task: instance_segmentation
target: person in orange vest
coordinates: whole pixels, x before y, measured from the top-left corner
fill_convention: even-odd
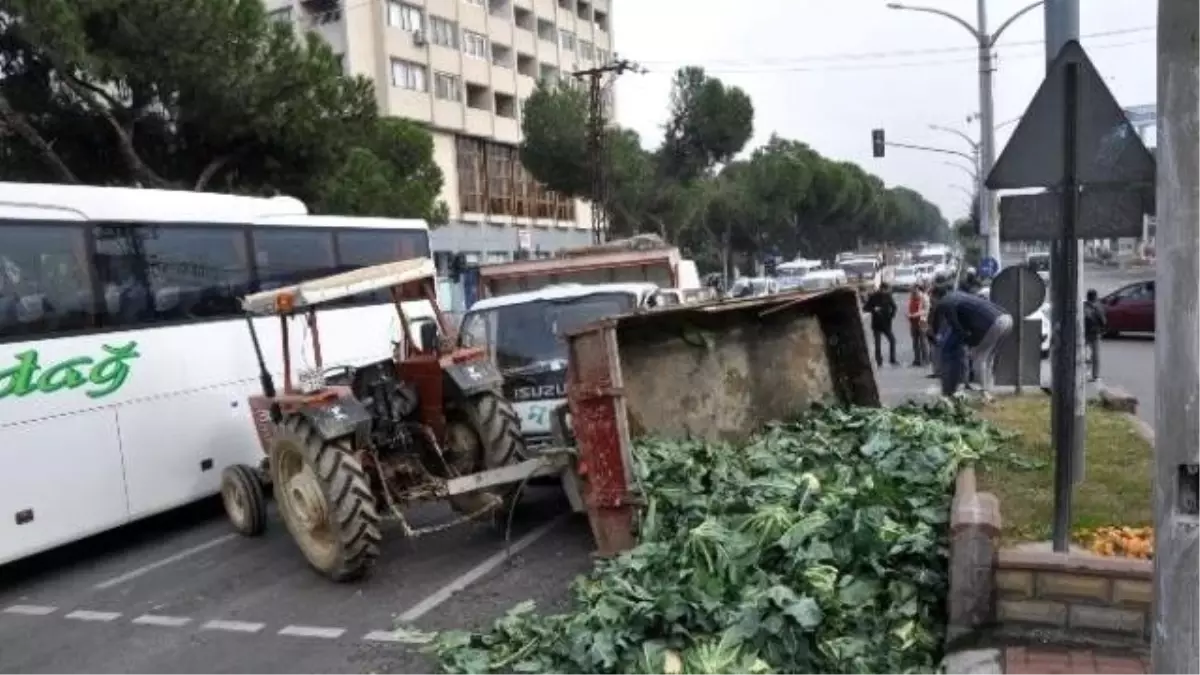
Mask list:
[[[910,326],[910,335],[913,353],[912,367],[923,367],[929,359],[928,350],[929,343],[926,335],[928,328],[928,322],[930,307],[930,300],[922,281],[913,285],[908,298],[907,315]]]

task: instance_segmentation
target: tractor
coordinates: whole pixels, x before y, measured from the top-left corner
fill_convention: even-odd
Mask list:
[[[379,553],[382,519],[395,519],[405,536],[413,537],[504,512],[519,492],[519,484],[538,476],[561,474],[570,464],[568,456],[543,453],[531,459],[527,454],[516,413],[502,393],[503,378],[482,348],[455,348],[454,332],[436,302],[434,263],[426,257],[378,265],[247,296],[242,303],[258,365],[261,393],[250,397],[249,406],[265,456],[259,466],[233,465],[223,470],[221,492],[225,510],[235,529],[246,536],[261,535],[266,525],[266,496],[269,486],[286,527],[312,567],[334,581],[350,581],[368,574]],[[392,344],[392,357],[365,364],[323,365],[318,318],[320,308],[340,305],[350,297],[387,291],[400,317],[401,339]],[[277,392],[253,319],[277,315],[280,325],[283,388]],[[431,500],[447,500],[457,515],[449,521],[417,529],[403,517],[406,505]],[[303,322],[315,368],[293,375],[290,326],[295,318]],[[421,323],[415,332],[406,315],[405,304],[423,300],[432,305],[434,320]]]

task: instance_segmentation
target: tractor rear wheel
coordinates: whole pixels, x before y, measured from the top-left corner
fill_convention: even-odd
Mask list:
[[[370,482],[347,440],[324,441],[304,418],[290,415],[279,424],[272,444],[271,471],[275,497],[288,529],[308,561],[317,570],[335,581],[349,581],[362,577],[371,569],[379,553],[379,518]]]
[[[523,459],[526,451],[519,425],[519,418],[510,402],[494,393],[488,392],[464,400],[457,414],[451,417],[447,434],[447,461],[459,475],[498,468]],[[460,513],[475,513],[485,507],[489,501],[502,500],[493,514],[503,513],[505,518],[515,492],[514,486],[503,485],[484,490],[452,496],[449,500],[452,507]]]
[[[221,480],[221,495],[226,514],[236,531],[245,536],[254,537],[261,535],[265,531],[267,518],[266,509],[266,495],[256,470],[244,465],[239,464],[230,466],[223,470]]]

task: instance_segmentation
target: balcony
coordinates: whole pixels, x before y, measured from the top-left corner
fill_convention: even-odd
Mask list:
[[[517,72],[522,75],[535,79],[539,77],[539,72],[536,58],[532,55],[524,53],[518,53],[516,60]]]
[[[511,0],[488,0],[488,10],[490,15],[495,19],[506,21],[512,21],[513,6]]]
[[[539,82],[548,85],[555,83],[560,79],[561,74],[558,68],[548,64],[543,63],[540,64],[537,78]]]
[[[493,65],[512,70],[516,65],[516,56],[514,51],[511,46],[505,45],[492,41],[491,48],[492,61]]]
[[[610,22],[608,12],[597,9],[593,14],[593,22],[598,30],[606,32],[610,32]]]
[[[557,29],[552,21],[538,18],[537,21],[537,33],[539,40],[550,43],[555,48],[557,48],[559,37]],[[543,46],[546,48],[553,48],[549,46]]]
[[[579,20],[583,22],[588,22],[592,21],[592,13],[593,9],[590,3],[585,0],[579,0],[576,9],[576,15]]]

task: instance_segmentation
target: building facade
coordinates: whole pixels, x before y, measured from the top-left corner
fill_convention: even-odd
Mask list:
[[[435,160],[444,174],[442,198],[450,208],[450,222],[430,235],[439,268],[444,268],[453,253],[462,252],[470,263],[510,261],[522,249],[543,258],[560,248],[591,242],[591,213],[586,203],[557,195],[534,181],[518,160],[522,105],[540,81],[570,78],[572,72],[608,62],[612,57],[611,0],[265,0],[267,8],[277,19],[294,21],[300,29],[319,32],[341,56],[347,72],[374,80],[381,112],[421,122],[433,132]],[[612,110],[611,94],[605,104]]]

